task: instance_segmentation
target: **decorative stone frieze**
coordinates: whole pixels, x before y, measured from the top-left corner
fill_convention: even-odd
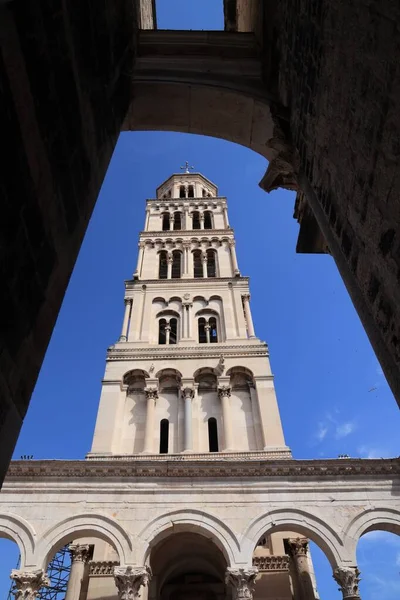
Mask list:
[[[15,584],[16,589],[14,593],[16,600],[36,600],[38,596],[38,592],[42,587],[46,587],[50,585],[50,579],[44,571],[43,569],[38,569],[30,571],[25,571],[13,569],[10,576]]]
[[[253,556],[252,563],[253,567],[257,568],[260,572],[269,571],[289,571],[289,557],[286,555],[267,555],[265,556]]]
[[[116,566],[114,569],[114,577],[118,592],[118,596],[119,600],[135,600],[140,597],[140,588],[143,586],[147,586],[151,576],[151,569],[147,566],[134,567],[132,566]]]
[[[225,581],[226,584],[231,586],[233,591],[233,600],[252,600],[255,584],[255,580],[258,573],[258,569],[254,567],[252,568],[228,568],[226,572]]]
[[[89,574],[91,577],[112,576],[114,575],[114,570],[116,566],[120,566],[118,561],[89,561]]]
[[[334,580],[340,585],[339,590],[342,591],[343,597],[344,600],[357,600],[360,598],[358,585],[360,580],[359,576],[360,572],[357,567],[338,567],[334,569],[333,576]]]

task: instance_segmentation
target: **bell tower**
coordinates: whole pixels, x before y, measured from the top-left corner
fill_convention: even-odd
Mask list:
[[[124,457],[143,455],[195,454],[207,459],[211,453],[255,453],[268,458],[291,458],[290,450],[285,444],[266,344],[257,338],[251,316],[249,279],[241,274],[237,258],[234,232],[229,223],[227,199],[219,195],[217,186],[186,163],[182,173],[173,174],[157,188],[155,198],[147,199],[144,230],[140,233],[138,259],[132,279],[125,282],[125,309],[119,341],[109,348],[92,448],[87,458]]]

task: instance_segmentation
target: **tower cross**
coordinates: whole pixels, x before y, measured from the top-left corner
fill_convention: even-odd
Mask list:
[[[187,161],[185,161],[185,165],[180,167],[181,170],[184,170],[185,173],[189,173],[191,169],[192,171],[194,168],[193,166],[189,166],[189,162]]]

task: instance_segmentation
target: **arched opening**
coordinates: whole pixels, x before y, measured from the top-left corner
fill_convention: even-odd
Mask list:
[[[209,447],[209,451],[212,452],[218,452],[219,450],[218,439],[218,435],[217,422],[215,417],[210,417],[208,420],[208,431]]]
[[[168,419],[162,419],[160,422],[160,440],[159,453],[162,454],[166,454],[168,453],[169,441],[169,423]]]
[[[359,586],[359,590],[361,598],[368,600],[376,598],[386,598],[389,600],[398,598],[400,594],[399,569],[400,563],[400,524],[396,526],[383,523],[368,529],[360,538],[358,542],[356,554],[357,558],[356,562],[361,574],[361,578]]]
[[[168,275],[168,262],[167,260],[168,256],[166,251],[161,251],[159,254],[159,279],[167,279]]]
[[[210,277],[215,277],[217,276],[216,267],[216,251],[213,249],[207,249],[207,276]]]
[[[195,229],[199,229],[201,228],[200,221],[200,215],[199,211],[195,211],[193,212],[192,213],[192,228]]]
[[[181,278],[182,252],[179,250],[174,250],[172,254],[173,258],[171,274],[172,279],[173,278]]]
[[[166,344],[166,328],[167,322],[165,318],[163,318],[159,320],[159,330],[158,343],[161,344]]]
[[[170,214],[169,212],[165,212],[162,216],[162,229],[163,231],[167,231],[170,230]]]
[[[194,277],[197,278],[202,278],[203,276],[202,255],[202,251],[197,249],[193,251],[193,267]]]
[[[181,230],[182,228],[182,213],[179,211],[178,211],[174,213],[174,222],[173,229],[176,230]]]
[[[182,184],[179,188],[179,197],[181,198],[185,198],[186,196],[186,192],[184,184],[183,186]]]
[[[198,319],[198,339],[199,343],[207,343],[207,339],[205,327],[206,323],[206,321],[204,317],[202,317]]]
[[[0,597],[13,600],[15,596],[11,594],[16,590],[14,583],[11,583],[10,576],[12,570],[20,568],[20,552],[17,543],[13,540],[4,536],[3,532],[0,529],[0,549],[1,565],[0,588]]]
[[[204,229],[213,229],[213,219],[212,212],[207,210],[207,211],[204,212]]]
[[[169,343],[172,344],[176,344],[177,342],[177,319],[175,318],[171,318],[169,323],[170,325],[170,332]]]
[[[193,198],[194,196],[194,187],[193,185],[189,185],[188,188],[188,196],[189,198]]]
[[[209,332],[210,336],[210,343],[217,343],[218,341],[217,321],[216,317],[210,317],[209,321],[208,323],[210,328]]]

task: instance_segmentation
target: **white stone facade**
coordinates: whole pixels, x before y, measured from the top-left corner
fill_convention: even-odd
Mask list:
[[[85,461],[14,461],[0,495],[0,534],[15,540],[21,551],[21,568],[11,574],[17,588],[17,598],[33,600],[41,586],[46,584],[46,567],[56,550],[69,543],[72,561],[66,600],[136,600],[142,592],[146,600],[239,600],[316,600],[318,596],[307,539],[313,539],[327,555],[344,599],[359,599],[356,544],[361,534],[380,527],[400,534],[400,460],[355,460],[295,461],[285,444],[266,345],[256,337],[251,315],[248,279],[240,275],[225,199],[218,196],[217,187],[201,175],[190,173],[188,167],[185,173],[172,176],[157,189],[157,199],[147,201],[145,228],[140,236],[138,263],[133,279],[126,282],[125,305],[121,336],[109,349],[92,447]]]

